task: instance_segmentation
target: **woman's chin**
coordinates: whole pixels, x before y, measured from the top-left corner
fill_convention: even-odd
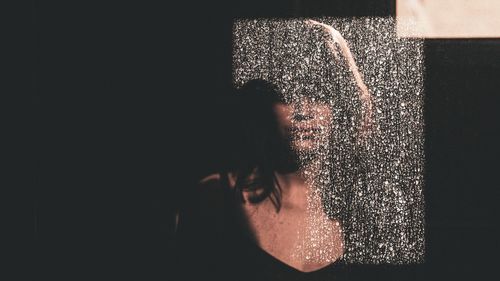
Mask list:
[[[314,140],[298,140],[293,142],[293,147],[296,153],[299,155],[303,154],[308,155],[318,152],[320,147],[320,143],[318,141]]]

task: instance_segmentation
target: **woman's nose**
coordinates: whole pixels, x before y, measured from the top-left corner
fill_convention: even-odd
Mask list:
[[[293,116],[293,120],[298,121],[304,121],[312,119],[313,117],[309,110],[304,110],[304,108],[296,108],[294,111]]]

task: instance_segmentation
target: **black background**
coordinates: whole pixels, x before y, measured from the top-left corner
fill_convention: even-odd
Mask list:
[[[28,2],[26,15],[17,21],[27,31],[22,35],[24,56],[18,62],[19,67],[28,69],[25,86],[21,86],[25,107],[17,115],[21,151],[14,165],[23,171],[16,185],[21,194],[14,222],[19,231],[16,248],[10,258],[15,276],[4,280],[169,280],[173,257],[173,212],[184,201],[185,188],[203,176],[216,170],[231,149],[230,132],[224,125],[229,116],[223,102],[231,83],[231,26],[233,18],[248,17],[344,16],[394,16],[395,1],[298,1],[232,1],[227,3],[211,1],[164,1],[157,3],[118,1],[114,2],[92,1]],[[452,39],[448,40],[425,40],[425,131],[426,261],[418,273],[422,280],[483,280],[496,272],[498,245],[498,164],[500,85],[500,41],[496,39]]]

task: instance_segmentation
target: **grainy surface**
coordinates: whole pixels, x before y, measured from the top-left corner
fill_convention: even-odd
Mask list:
[[[332,38],[317,26],[313,26],[304,19],[284,19],[238,20],[233,25],[233,82],[237,87],[249,80],[259,78],[274,82],[282,92],[287,103],[297,103],[305,97],[326,103],[331,107],[333,114],[329,137],[322,140],[311,161],[311,153],[299,155],[306,176],[314,187],[309,196],[321,196],[323,205],[310,204],[310,227],[302,233],[304,243],[297,248],[298,253],[308,256],[321,257],[321,249],[315,247],[325,234],[325,227],[320,223],[318,210],[322,210],[332,218],[339,218],[343,223],[345,247],[344,260],[354,263],[391,263],[395,264],[421,262],[424,258],[424,213],[423,180],[424,156],[423,152],[424,136],[423,102],[423,44],[421,40],[398,38],[395,33],[395,23],[391,18],[322,18],[315,21],[332,26],[346,41],[371,96],[373,106],[371,112],[371,132],[365,140],[359,141],[359,124],[367,112],[353,76],[352,68],[341,53],[338,41],[333,40],[334,48],[329,48],[328,42],[332,42]]]

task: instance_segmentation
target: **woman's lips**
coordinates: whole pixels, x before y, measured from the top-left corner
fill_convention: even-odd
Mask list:
[[[309,134],[313,134],[321,132],[321,128],[319,127],[291,127],[291,131],[296,133]]]
[[[289,131],[292,138],[304,140],[308,140],[316,138],[321,132],[323,130],[319,127],[291,127]]]

